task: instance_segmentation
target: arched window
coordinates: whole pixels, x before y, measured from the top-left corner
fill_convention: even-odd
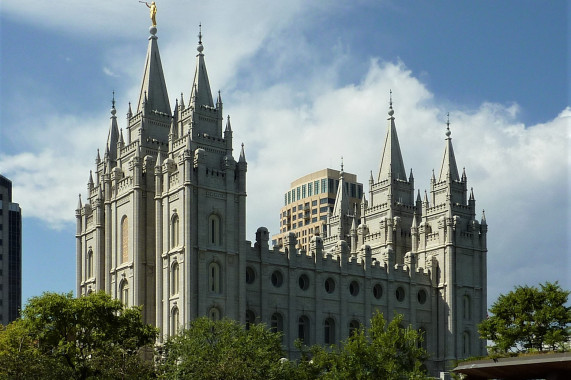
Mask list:
[[[327,344],[334,344],[335,342],[335,323],[333,319],[331,318],[326,318],[324,324],[324,343]]]
[[[351,320],[349,324],[349,335],[351,336],[359,331],[360,327],[360,322],[356,320]]]
[[[179,316],[179,312],[178,307],[175,306],[172,310],[171,313],[171,335],[176,335],[178,332],[180,325]]]
[[[220,245],[221,243],[220,219],[218,215],[212,214],[209,218],[208,225],[208,229],[209,243],[215,245]]]
[[[120,245],[121,253],[121,263],[124,263],[128,261],[129,257],[129,231],[128,220],[127,216],[123,216],[121,220],[121,235],[120,233],[121,239],[121,247]]]
[[[418,331],[419,335],[418,347],[427,350],[427,332],[425,327],[420,327]]]
[[[171,295],[175,295],[179,293],[179,266],[176,262],[172,265],[171,270]]]
[[[119,294],[119,298],[125,307],[129,307],[129,292],[128,283],[125,279],[120,283]]]
[[[304,315],[298,318],[298,339],[300,339],[304,344],[309,345],[309,318]]]
[[[249,310],[246,310],[246,330],[248,330],[250,329],[250,325],[254,323],[255,321],[255,313],[251,310],[247,309]]]
[[[277,312],[272,314],[270,322],[271,324],[271,331],[274,332],[283,332],[283,318],[281,314]]]
[[[178,215],[175,214],[172,218],[171,223],[171,248],[177,247],[180,243],[179,242],[179,220]]]
[[[214,321],[220,320],[220,312],[217,307],[212,307],[214,308],[211,308],[208,314],[209,318]]]
[[[209,290],[212,292],[217,293],[221,293],[221,284],[220,267],[218,263],[214,262],[212,262],[209,266],[208,272],[209,280]]]
[[[465,357],[470,355],[470,333],[467,331],[466,330],[463,334],[463,354]]]
[[[93,267],[94,263],[93,252],[91,249],[88,251],[87,258],[87,276],[86,276],[88,279],[93,277],[94,268]]]
[[[463,315],[464,319],[469,320],[471,317],[471,307],[470,296],[468,295],[464,295],[463,300]]]

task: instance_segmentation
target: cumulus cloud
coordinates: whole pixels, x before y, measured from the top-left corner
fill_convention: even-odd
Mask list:
[[[221,7],[213,1],[190,5],[166,1],[159,3],[159,46],[172,103],[182,90],[188,96],[194,71],[197,24],[202,21],[207,65],[213,90],[222,88],[225,111],[231,115],[236,149],[244,141],[248,163],[248,238],[253,240],[256,227],[266,225],[272,234],[278,231],[278,213],[291,181],[309,172],[327,167],[338,168],[343,155],[346,171],[356,173],[366,189],[370,171],[377,172],[386,129],[389,92],[392,88],[397,129],[406,169],[413,170],[417,190],[428,189],[432,169],[438,170],[444,149],[446,113],[450,113],[452,136],[458,167],[466,167],[469,185],[474,188],[478,210],[485,209],[489,226],[489,300],[518,284],[557,280],[570,289],[568,225],[571,213],[568,198],[571,181],[571,156],[569,152],[571,108],[566,108],[552,119],[536,125],[524,125],[518,105],[483,102],[475,108],[441,99],[403,62],[375,59],[357,63],[347,53],[348,48],[342,40],[325,53],[304,37],[304,28],[323,10],[301,1],[281,2],[268,7],[266,1],[258,0],[246,7],[231,3]],[[0,154],[0,171],[13,180],[26,216],[38,217],[56,228],[72,225],[78,192],[84,192],[97,147],[104,147],[108,126],[107,115],[81,115],[46,109],[41,119],[25,114],[8,139],[27,141],[21,150]],[[52,3],[34,0],[2,3],[3,12],[54,29],[62,28],[94,38],[109,38],[115,35],[132,40],[110,46],[104,64],[107,73],[131,78],[131,84],[120,92],[136,103],[144,53],[142,32],[148,25],[147,9],[142,5],[137,11],[130,3],[107,0],[93,2],[59,1],[56,13]],[[296,20],[295,29],[292,22],[302,11],[304,16]],[[350,70],[354,79],[348,80],[345,74]]]

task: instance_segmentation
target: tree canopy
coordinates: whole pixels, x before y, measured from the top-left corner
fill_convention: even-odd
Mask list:
[[[562,289],[557,282],[553,283],[547,282],[538,286],[519,286],[512,291],[505,295],[501,295],[489,310],[492,315],[481,323],[478,328],[482,338],[493,341],[492,352],[497,353],[554,350],[565,350],[571,331],[571,307],[566,306],[570,292]]]
[[[319,346],[305,347],[299,340],[296,345],[300,350],[301,359],[289,361],[285,359],[281,341],[281,333],[274,333],[264,325],[249,324],[249,330],[232,320],[212,321],[204,317],[193,321],[186,330],[168,340],[165,344],[161,374],[166,378],[205,379],[338,379],[426,379],[422,365],[427,356],[425,350],[420,347],[419,343],[422,338],[418,332],[410,327],[402,328],[403,315],[398,315],[388,324],[380,313],[376,313],[371,320],[371,326],[368,330],[361,326],[349,339],[338,346],[323,347]]]
[[[427,354],[420,344],[423,338],[420,333],[410,327],[402,328],[403,316],[399,314],[395,315],[394,319],[387,323],[382,314],[378,312],[373,315],[370,328],[366,329],[362,326],[339,346],[326,347],[314,346],[310,349],[310,355],[304,354],[298,365],[300,378],[309,379],[396,379],[427,379],[422,363],[427,359]]]
[[[272,379],[281,378],[282,368],[280,360],[284,355],[281,342],[281,334],[273,332],[261,324],[250,324],[248,330],[237,322],[229,319],[215,321],[202,317],[191,322],[187,329],[168,339],[164,346],[163,357],[161,372],[165,378],[207,379],[261,379]]]
[[[54,379],[68,378],[73,379],[104,378],[144,378],[153,375],[152,363],[144,360],[141,350],[145,348],[151,349],[158,333],[157,329],[142,322],[140,308],[125,308],[119,300],[114,300],[103,292],[77,298],[70,294],[45,293],[41,296],[31,298],[22,312],[22,317],[0,330],[0,378],[21,379],[33,378]]]

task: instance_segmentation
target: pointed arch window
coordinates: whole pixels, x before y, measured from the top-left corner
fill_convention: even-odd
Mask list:
[[[179,282],[180,278],[179,271],[179,266],[176,262],[172,265],[171,270],[171,295],[175,295],[179,294]]]
[[[179,310],[176,306],[172,309],[171,314],[171,335],[176,335],[178,332],[180,325],[179,314]]]
[[[211,214],[208,221],[208,229],[209,243],[217,246],[221,245],[221,237],[220,218],[219,216],[215,214]]]
[[[214,307],[212,308],[211,308],[208,314],[209,318],[214,321],[220,320],[220,312],[218,308]]]
[[[465,320],[469,320],[471,317],[471,303],[470,296],[468,295],[464,295],[463,300],[463,316]]]
[[[129,307],[129,289],[127,280],[123,280],[120,285],[119,294],[119,298],[125,307]]]
[[[466,331],[463,334],[463,353],[464,357],[466,357],[470,355],[470,332]]]
[[[221,282],[220,267],[218,263],[214,262],[213,262],[209,264],[208,273],[209,279],[208,284],[209,282],[209,288],[210,292],[217,293],[217,294],[221,293]]]
[[[309,343],[309,318],[304,315],[298,318],[298,339],[300,339],[304,344],[308,345]]]
[[[123,216],[121,220],[120,228],[121,244],[120,248],[121,250],[121,263],[127,262],[129,258],[129,231],[128,220],[127,216]]]
[[[420,327],[418,331],[419,335],[418,347],[423,349],[426,350],[427,350],[427,331],[425,327]]]
[[[86,269],[87,275],[87,279],[91,278],[93,277],[94,269],[93,267],[94,263],[93,252],[91,249],[88,251],[87,258],[87,271]]]
[[[171,248],[177,247],[180,243],[179,236],[179,218],[176,214],[172,217],[171,222]]]
[[[280,313],[276,312],[274,313],[273,313],[271,317],[270,324],[272,332],[283,332],[283,317]]]
[[[256,318],[255,314],[252,310],[248,309],[247,311],[246,309],[246,330],[249,330],[251,325],[255,323],[255,318]]]
[[[326,318],[324,322],[324,343],[327,344],[334,344],[335,342],[335,321],[331,318]]]
[[[355,320],[351,320],[349,324],[349,335],[351,336],[359,331],[360,327],[360,323],[359,321],[354,319]]]

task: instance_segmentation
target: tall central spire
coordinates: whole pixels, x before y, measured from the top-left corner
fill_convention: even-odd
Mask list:
[[[193,84],[191,91],[191,104],[197,109],[202,106],[214,107],[214,104],[204,58],[202,40],[201,25],[199,27],[199,40],[197,50],[198,51],[196,69]]]
[[[391,90],[390,104],[388,114],[389,115],[387,132],[384,145],[377,182],[379,182],[390,177],[406,181],[407,179],[397,134],[394,119],[394,111],[392,107],[392,92]]]
[[[150,31],[149,43],[146,57],[143,77],[138,104],[137,112],[141,112],[145,103],[148,109],[169,115],[171,115],[171,110],[159,52],[157,41],[158,37],[156,36],[157,28],[151,26]]]

